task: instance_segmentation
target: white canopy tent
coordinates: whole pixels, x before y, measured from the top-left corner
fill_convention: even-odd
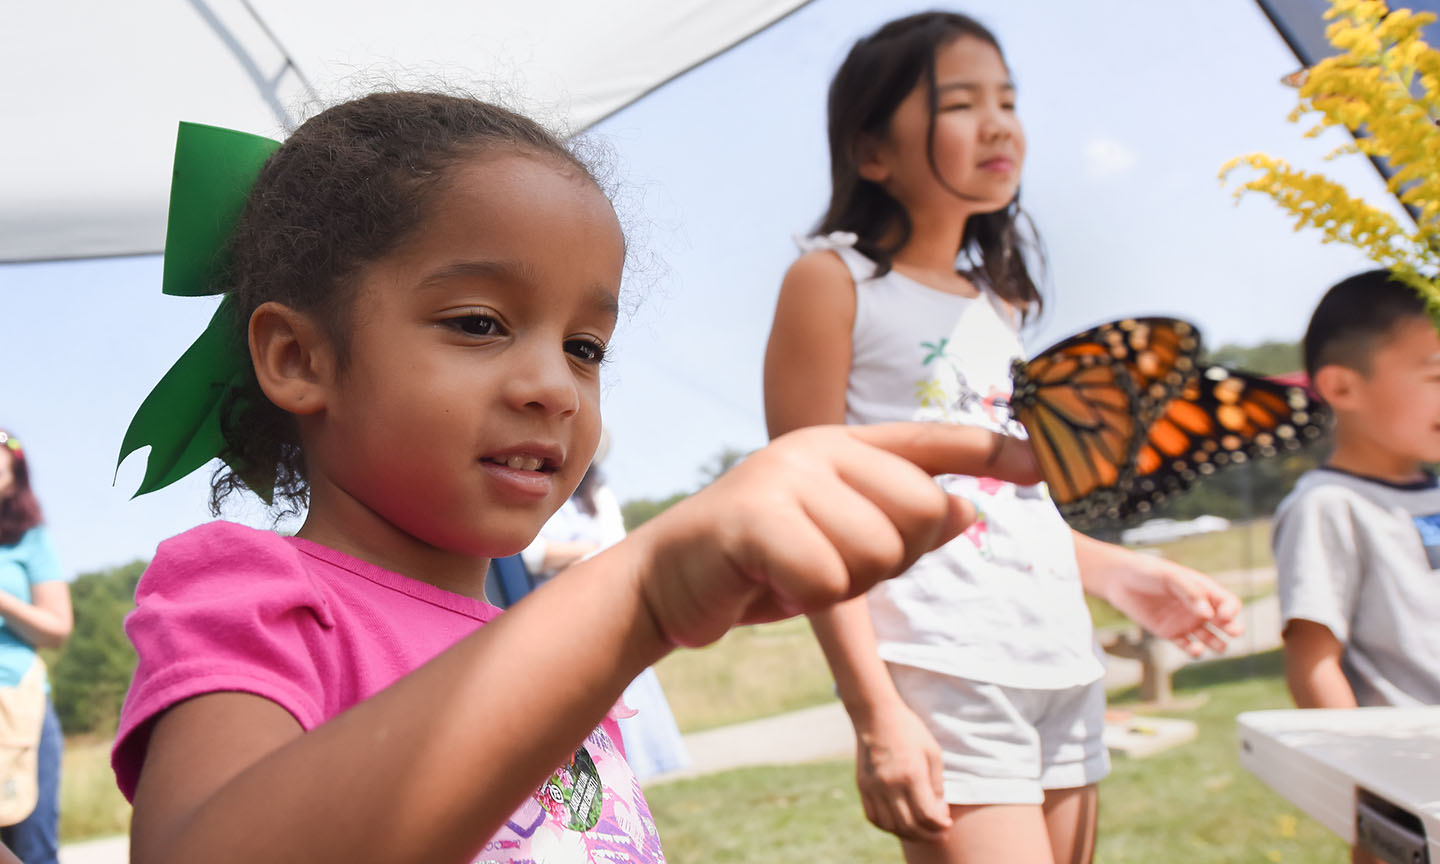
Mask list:
[[[604,118],[674,77],[794,11],[807,0],[627,0],[616,4],[560,0],[454,2],[448,0],[141,0],[8,4],[0,34],[0,81],[4,82],[6,157],[0,161],[0,262],[147,254],[162,251],[176,123],[183,119],[280,137],[316,106],[380,84],[458,86],[508,103],[566,131],[578,131]]]

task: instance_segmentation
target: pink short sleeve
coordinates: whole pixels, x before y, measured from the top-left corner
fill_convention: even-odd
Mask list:
[[[183,700],[207,693],[234,691],[251,693],[273,701],[291,713],[306,731],[324,720],[323,659],[327,632],[335,625],[324,599],[304,565],[303,556],[277,534],[218,521],[190,531],[162,543],[136,589],[137,608],[126,618],[125,629],[138,653],[138,665],[122,711],[111,760],[121,792],[131,799],[146,754],[152,722],[164,711]]]

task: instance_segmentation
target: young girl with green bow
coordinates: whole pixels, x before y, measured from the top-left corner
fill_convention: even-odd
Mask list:
[[[312,118],[279,147],[216,130],[182,130],[166,262],[167,292],[227,294],[213,323],[142,407],[124,448],[152,445],[146,489],[170,481],[218,454],[226,463],[213,483],[217,501],[242,488],[306,513],[294,538],[215,521],[164,542],[140,584],[127,630],[140,656],[113,752],[119,786],[133,800],[132,859],[137,862],[663,861],[658,836],[607,713],[633,677],[677,646],[704,646],[735,625],[812,611],[857,594],[963,529],[974,512],[936,487],[930,475],[988,469],[1021,479],[1032,472],[1027,449],[986,431],[914,425],[806,430],[771,444],[709,487],[500,613],[482,600],[489,559],[521,551],[577,485],[597,446],[602,365],[616,322],[626,245],[611,205],[584,163],[534,122],[476,100],[423,93],[384,93],[340,105]]]

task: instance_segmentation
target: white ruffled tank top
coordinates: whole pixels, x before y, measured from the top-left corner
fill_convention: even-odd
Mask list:
[[[975,503],[979,518],[966,532],[918,561],[909,571],[872,589],[867,600],[883,660],[1004,686],[1035,689],[1057,689],[1091,683],[1104,673],[1080,582],[1071,532],[1042,486],[1018,486],[989,478],[950,475],[937,479],[944,488]],[[855,282],[856,308],[845,422],[855,424],[912,420],[966,423],[1025,438],[1025,430],[1009,415],[1011,361],[1024,355],[1013,314],[987,287],[979,286],[979,297],[969,298],[936,290],[894,271],[876,277],[876,264],[854,248],[855,235],[840,232],[798,241],[803,250],[830,249],[843,260]]]

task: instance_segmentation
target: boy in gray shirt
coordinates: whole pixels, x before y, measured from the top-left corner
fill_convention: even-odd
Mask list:
[[[1352,276],[1331,288],[1315,309],[1304,339],[1305,364],[1313,386],[1334,412],[1335,447],[1326,466],[1303,475],[1276,513],[1273,536],[1282,616],[1287,684],[1299,708],[1440,704],[1440,483],[1423,465],[1440,461],[1440,335],[1416,293],[1381,269]]]

